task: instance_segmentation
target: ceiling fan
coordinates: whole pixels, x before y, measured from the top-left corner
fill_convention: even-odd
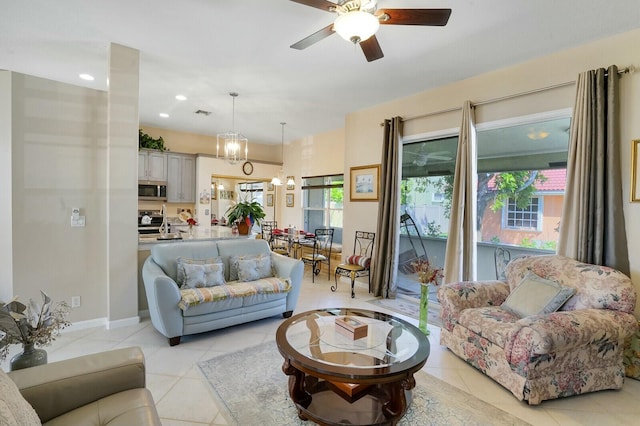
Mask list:
[[[448,161],[452,159],[448,151],[443,151],[428,153],[423,150],[424,146],[421,146],[420,150],[416,152],[410,151],[408,150],[403,154],[406,155],[416,156],[411,163],[415,165],[421,167],[425,166],[430,160]]]
[[[302,50],[337,32],[345,39],[355,44],[359,44],[368,62],[374,61],[383,57],[383,53],[375,35],[380,25],[408,25],[431,26],[443,26],[447,24],[451,13],[451,9],[377,9],[377,0],[339,0],[337,4],[326,0],[290,0],[297,3],[339,14],[333,23],[322,29],[290,46],[295,49]]]

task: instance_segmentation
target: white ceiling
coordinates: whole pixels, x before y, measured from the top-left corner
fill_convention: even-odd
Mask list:
[[[300,52],[288,46],[333,22],[333,14],[285,0],[0,0],[0,68],[106,91],[109,42],[119,43],[140,50],[140,122],[147,125],[211,135],[232,129],[232,102],[229,92],[239,92],[235,107],[235,128],[253,141],[278,144],[281,139],[281,121],[286,121],[285,141],[343,127],[345,115],[354,111],[618,33],[640,27],[640,8],[638,0],[597,1],[593,0],[378,0],[379,8],[452,8],[451,19],[446,27],[382,26],[376,35],[386,57],[368,64],[359,48],[334,35]],[[80,73],[94,74],[96,81],[87,83],[77,78]],[[214,112],[211,116],[195,115],[198,108]],[[181,103],[174,98],[179,92],[189,98]],[[160,111],[170,114],[170,118],[159,118]]]

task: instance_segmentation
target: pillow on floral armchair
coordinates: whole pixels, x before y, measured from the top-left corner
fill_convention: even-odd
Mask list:
[[[640,328],[634,335],[626,339],[623,355],[623,362],[625,369],[625,376],[639,380],[640,380]]]

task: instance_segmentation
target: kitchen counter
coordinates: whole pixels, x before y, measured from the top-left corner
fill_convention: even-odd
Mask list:
[[[257,234],[241,235],[233,235],[230,227],[218,226],[201,226],[197,225],[193,227],[193,237],[189,238],[187,227],[175,233],[169,235],[181,235],[183,239],[170,239],[158,240],[159,234],[155,234],[139,235],[139,242],[138,251],[150,250],[153,245],[160,243],[170,243],[178,241],[186,242],[193,241],[212,240],[235,239],[255,238]]]

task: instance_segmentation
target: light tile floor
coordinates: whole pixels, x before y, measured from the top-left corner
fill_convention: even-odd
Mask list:
[[[139,346],[144,350],[147,366],[147,385],[154,397],[164,426],[208,425],[215,426],[228,424],[217,405],[213,392],[197,366],[197,362],[274,339],[276,329],[283,320],[280,316],[251,323],[183,338],[181,345],[169,347],[166,339],[155,330],[148,319],[137,325],[111,330],[95,328],[63,333],[47,350],[50,362],[106,350],[130,346]],[[439,344],[439,327],[430,327],[431,354],[424,368],[425,371],[465,391],[534,425],[636,425],[640,416],[640,381],[627,379],[622,390],[597,392],[581,396],[543,402],[540,406],[531,407],[519,401],[503,388],[459,359]],[[335,307],[354,307],[366,309],[382,309],[366,302],[373,298],[363,286],[356,286],[356,299],[351,299],[348,281],[341,281],[335,294],[329,290],[330,283],[322,272],[313,284],[307,267],[296,313],[312,309]],[[390,312],[414,323],[414,319]],[[14,346],[8,359],[20,349]],[[8,371],[8,360],[0,365]]]

